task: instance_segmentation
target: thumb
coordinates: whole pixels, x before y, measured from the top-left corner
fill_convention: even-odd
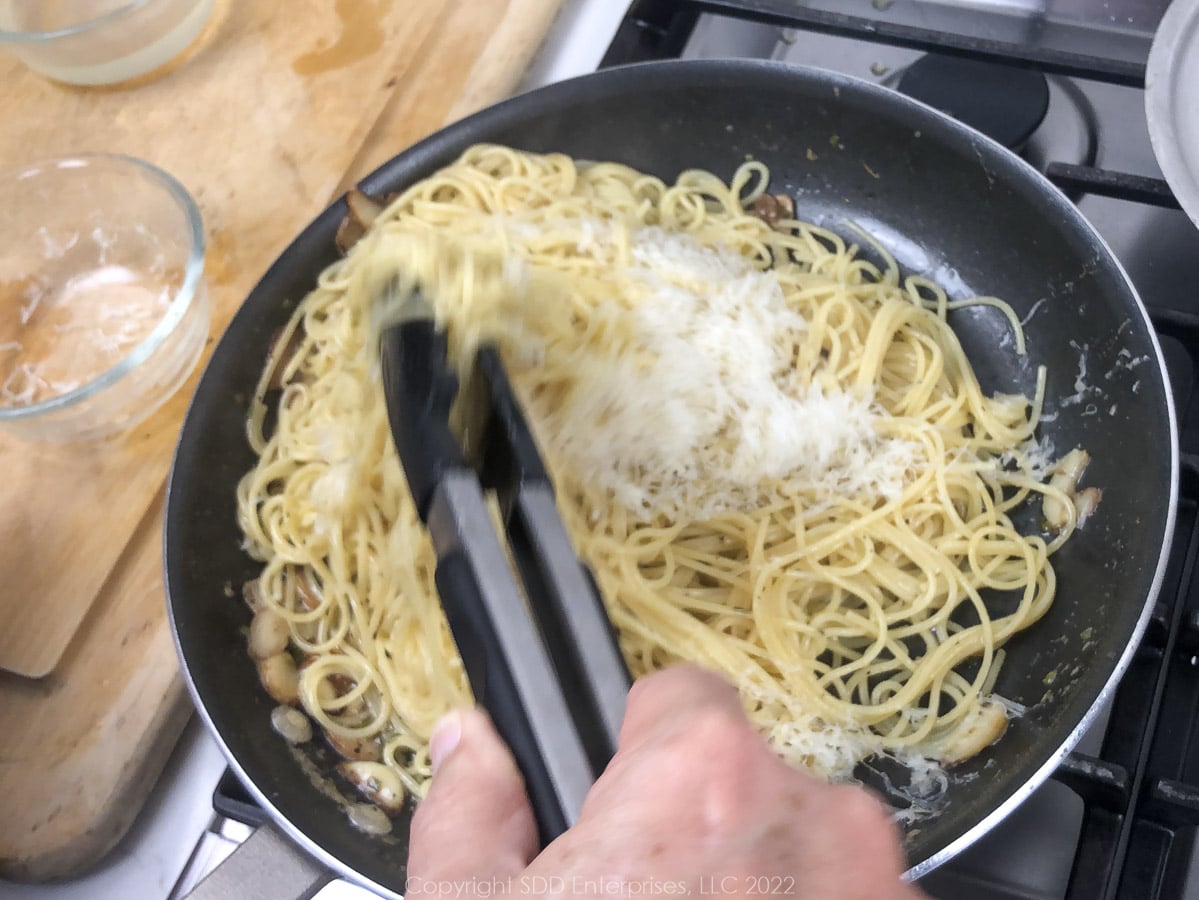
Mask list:
[[[509,751],[484,713],[476,709],[461,709],[447,714],[434,729],[429,748],[435,774],[426,798],[419,804],[411,825],[406,897],[437,896],[449,889],[445,883],[510,877],[521,872],[538,852],[537,830],[521,776]]]

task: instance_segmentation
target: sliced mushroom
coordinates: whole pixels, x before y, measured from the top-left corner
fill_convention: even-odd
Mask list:
[[[291,706],[281,705],[274,708],[271,713],[271,722],[273,730],[285,739],[289,744],[300,744],[308,742],[312,737],[312,729],[311,722],[303,712]]]
[[[392,826],[390,818],[377,807],[365,803],[351,805],[348,810],[348,817],[352,825],[364,832],[370,834],[381,835],[390,833]]]
[[[326,676],[326,680],[335,692],[335,696],[340,697],[350,692],[356,686],[357,682],[351,677],[343,673],[339,673],[335,672]]]
[[[299,703],[299,675],[295,662],[288,653],[282,652],[258,661],[259,678],[264,688],[276,702],[291,706]]]
[[[357,683],[351,676],[338,672],[322,674],[312,687],[312,702],[317,707],[325,710],[348,727],[357,727],[365,722],[369,714],[366,702],[362,696],[335,710],[330,708],[334,701],[344,696],[356,687]],[[366,749],[354,750],[348,746],[340,746],[330,734],[330,742],[341,755],[350,759],[363,758],[362,754],[368,754],[365,758],[379,758],[372,755]],[[300,666],[301,674],[320,657],[313,655],[304,659]]]
[[[1083,490],[1076,495],[1075,502],[1077,513],[1077,526],[1081,529],[1097,509],[1102,499],[1102,489],[1093,486]]]
[[[356,787],[363,796],[388,814],[395,815],[402,809],[405,797],[405,792],[398,775],[384,764],[376,762],[345,762],[338,765],[339,772]]]
[[[987,700],[968,716],[961,728],[942,749],[940,760],[945,766],[969,759],[999,740],[1007,730],[1008,724],[1007,711],[1003,705],[993,700]]]
[[[267,384],[267,390],[280,390],[285,386],[284,373],[291,362],[302,346],[304,334],[301,328],[297,327],[292,333],[283,352],[276,361]],[[283,328],[276,331],[272,336],[268,353],[268,358],[273,358],[278,342],[282,339]]]
[[[1084,449],[1076,448],[1068,453],[1055,465],[1049,485],[1073,498],[1078,481],[1090,460],[1089,454]],[[1063,502],[1057,498],[1048,496],[1044,499],[1042,508],[1044,518],[1049,527],[1054,530],[1059,530],[1065,526],[1069,517],[1068,510]]]
[[[260,582],[257,578],[244,582],[242,589],[243,598],[251,610],[255,612],[262,606],[262,591]]]
[[[790,196],[783,194],[770,195],[764,194],[756,199],[751,206],[751,213],[761,219],[773,228],[779,220],[794,218],[795,210],[795,204]]]
[[[338,735],[329,731],[326,736],[329,743],[337,753],[347,760],[367,762],[378,762],[382,756],[382,746],[377,738],[360,737],[356,738]]]
[[[265,606],[258,609],[251,622],[248,639],[249,654],[255,659],[263,660],[281,653],[286,649],[290,636],[290,631],[287,621],[271,608]]]
[[[349,692],[355,685],[353,679],[342,673],[335,672],[323,674],[315,687],[315,695],[318,702],[325,705]],[[301,672],[321,657],[313,655],[305,658],[301,666]]]
[[[366,233],[352,216],[347,215],[340,223],[335,234],[335,246],[345,255],[361,237]]]
[[[307,611],[313,611],[320,605],[322,601],[308,577],[301,576],[296,579],[296,597]]]
[[[383,206],[355,187],[347,191],[346,198],[348,213],[338,227],[335,238],[336,247],[343,253],[347,253],[366,232],[382,211]]]

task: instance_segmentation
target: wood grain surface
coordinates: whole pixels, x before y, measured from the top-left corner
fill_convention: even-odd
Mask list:
[[[380,32],[380,47],[360,58],[340,57],[343,64],[300,75],[298,63],[321,59],[319,35],[337,34],[339,23],[331,3],[305,0],[284,16],[272,4],[231,2],[217,7],[208,47],[168,76],[127,90],[63,89],[6,58],[0,71],[0,121],[21,125],[0,129],[0,159],[26,161],[81,152],[118,152],[146,159],[174,174],[197,200],[210,241],[206,272],[213,309],[212,328],[217,334],[259,275],[263,261],[273,258],[299,229],[326,204],[391,93],[386,86],[396,60],[410,51],[404,14],[384,14],[390,3],[362,0],[359,9],[375,8],[380,15],[358,27]],[[177,427],[142,428],[106,442],[47,448],[7,439],[0,447],[0,471],[14,474],[0,483],[0,505],[6,512],[0,544],[7,588],[0,596],[0,667],[28,676],[44,676],[54,667],[166,474]]]
[[[14,164],[83,151],[120,151],[155,162],[179,178],[201,206],[207,240],[206,274],[213,305],[214,341],[255,282],[289,241],[347,185],[441,125],[505,96],[516,86],[562,0],[433,0],[412,4],[391,0],[293,0],[283,16],[271,0],[218,0],[212,23],[183,59],[125,86],[81,90],[47,82],[0,55],[0,162]],[[169,633],[162,590],[161,533],[164,478],[197,372],[179,394],[135,431],[104,442],[50,450],[0,437],[0,470],[15,475],[0,482],[0,569],[8,580],[0,599],[0,669],[0,732],[0,786],[7,815],[0,819],[0,876],[31,881],[65,877],[87,868],[113,846],[134,818],[190,712]]]

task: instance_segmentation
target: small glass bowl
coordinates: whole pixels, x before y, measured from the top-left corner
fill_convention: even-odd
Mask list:
[[[179,55],[199,34],[212,14],[214,0],[27,0],[0,0],[0,48],[7,49],[34,70],[54,80],[81,85],[100,85],[121,82],[153,70]]]
[[[209,331],[210,309],[203,278],[204,236],[198,208],[186,190],[169,174],[143,161],[118,155],[85,155],[42,162],[0,175],[0,428],[25,439],[59,441],[95,439],[137,425],[178,390],[200,358]]]

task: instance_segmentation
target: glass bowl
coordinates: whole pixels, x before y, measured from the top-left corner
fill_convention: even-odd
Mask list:
[[[0,429],[27,439],[61,441],[92,439],[134,426],[156,409],[180,387],[199,360],[208,334],[210,313],[203,277],[204,237],[198,208],[186,190],[169,174],[145,162],[119,155],[83,155],[47,161],[0,174]]]
[[[37,72],[58,81],[84,85],[101,85],[123,81],[157,68],[177,56],[197,37],[211,15],[214,0],[0,0],[0,47],[9,51]]]

